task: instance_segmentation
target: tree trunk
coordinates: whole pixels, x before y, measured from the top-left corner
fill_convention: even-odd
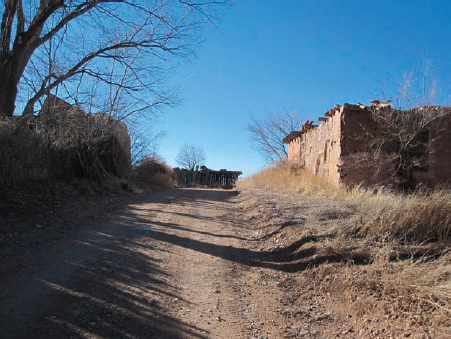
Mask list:
[[[11,117],[13,116],[15,109],[15,104],[18,91],[18,85],[21,76],[23,72],[17,72],[17,67],[17,62],[14,62],[14,65],[9,64],[5,67],[0,69],[0,116]]]
[[[14,112],[15,106],[15,102],[17,94],[17,87],[9,82],[5,82],[3,77],[3,81],[0,82],[0,117],[12,117]]]
[[[0,43],[0,116],[13,117],[19,82],[30,59],[36,48],[43,44],[47,40],[39,39],[44,25],[47,19],[58,9],[64,5],[64,0],[41,1],[34,17],[30,22],[28,30],[24,31],[25,23],[25,17],[23,11],[22,0],[8,0],[4,2],[5,10],[2,17]],[[11,47],[11,33],[15,23],[16,27],[14,42]]]
[[[16,53],[5,62],[0,69],[0,116],[12,117],[15,110],[15,104],[18,91],[18,85],[23,74],[28,61],[33,51],[29,48],[23,50],[17,53]]]

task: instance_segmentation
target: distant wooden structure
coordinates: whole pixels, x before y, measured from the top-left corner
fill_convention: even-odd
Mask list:
[[[238,178],[243,173],[240,171],[229,171],[225,169],[222,169],[218,171],[210,169],[205,166],[199,167],[197,165],[195,170],[189,170],[185,169],[175,168],[174,169],[178,176],[178,182],[180,186],[206,186],[212,188],[216,187],[227,188],[233,188],[235,185]]]

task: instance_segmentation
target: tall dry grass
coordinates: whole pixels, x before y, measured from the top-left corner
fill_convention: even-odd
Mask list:
[[[273,165],[237,183],[237,188],[251,188],[270,189],[283,194],[309,196],[313,197],[341,199],[354,206],[356,211],[356,224],[354,229],[355,235],[375,241],[410,243],[418,244],[431,241],[448,242],[451,235],[451,190],[441,189],[433,191],[420,190],[407,194],[380,187],[367,188],[360,186],[350,188],[333,186],[325,179],[315,175],[308,170],[292,164],[280,162]]]
[[[397,241],[404,244],[413,243],[418,244],[426,242],[436,241],[445,243],[450,239],[451,233],[451,192],[447,190],[438,190],[431,192],[419,191],[408,194],[385,193],[374,197],[368,196],[364,197],[361,203],[361,213],[366,219],[359,231],[359,235],[386,241]]]
[[[309,171],[299,166],[293,164],[282,162],[277,162],[255,174],[237,182],[237,188],[249,188],[270,189],[285,194],[299,194],[309,196],[328,196],[331,194],[339,194],[340,192],[334,187],[328,183],[325,179],[315,175]]]

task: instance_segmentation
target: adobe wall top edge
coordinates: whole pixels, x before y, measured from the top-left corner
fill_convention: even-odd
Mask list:
[[[288,144],[293,140],[300,136],[302,133],[299,131],[293,131],[289,133],[282,141],[284,144]]]
[[[334,116],[338,113],[343,113],[347,110],[354,110],[367,111],[383,109],[392,109],[392,104],[391,100],[371,100],[371,106],[365,105],[359,102],[352,104],[351,103],[337,104],[332,108],[327,111],[324,115],[326,117],[319,117],[318,120],[323,124],[316,124],[312,121],[307,121],[302,125],[298,131],[293,131],[284,138],[283,141],[284,144],[289,144],[293,140],[299,137],[303,134],[315,129],[319,126],[329,123],[329,118]],[[418,107],[410,109],[404,110],[406,113],[410,110],[429,108],[440,109],[445,109],[451,111],[451,106],[425,106],[423,107]]]

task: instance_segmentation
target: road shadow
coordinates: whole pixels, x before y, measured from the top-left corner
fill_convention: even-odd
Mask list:
[[[115,219],[105,217],[89,221],[93,226],[76,233],[58,249],[48,250],[47,259],[42,261],[39,267],[18,272],[0,280],[0,301],[0,330],[2,338],[74,338],[85,337],[108,338],[208,338],[209,332],[178,319],[175,311],[188,303],[179,294],[177,287],[172,284],[174,277],[168,272],[162,259],[169,250],[165,244],[149,240],[141,227],[131,227],[123,224],[123,215],[128,207],[115,213]]]
[[[292,249],[299,249],[299,247],[308,242],[315,242],[318,240],[309,236],[304,239],[301,239],[294,244],[285,249],[282,249],[278,254],[271,251],[255,251],[247,248],[243,248],[226,245],[215,244],[211,243],[160,231],[153,229],[149,229],[145,236],[155,240],[186,248],[233,262],[248,266],[254,267],[267,268],[285,272],[294,272],[301,271],[312,265],[317,265],[327,262],[338,262],[344,259],[334,254],[318,256],[315,250],[311,249],[304,251],[298,252],[294,258]]]
[[[190,219],[194,219],[220,223],[228,223],[228,227],[247,230],[245,224],[235,222],[231,223],[227,218],[196,216],[193,211],[193,206],[201,203],[207,215],[216,215],[208,213],[208,209],[212,208],[216,211],[221,208],[224,213],[233,209],[233,205],[239,201],[239,197],[231,201],[237,194],[225,194],[220,195],[208,192],[191,189],[194,199],[174,199],[173,204],[182,202],[190,213],[172,213],[184,217],[175,220],[183,220],[183,224],[156,220],[151,212],[162,213],[158,209],[146,208],[149,213],[149,217],[143,217],[142,210],[131,209],[123,214],[125,224],[143,228],[143,236],[154,240],[189,249],[244,265],[254,267],[268,268],[286,272],[301,271],[312,265],[318,265],[325,262],[342,261],[348,259],[332,254],[318,254],[313,245],[305,250],[298,250],[307,243],[315,243],[328,237],[327,235],[319,236],[307,236],[303,237],[277,253],[271,250],[257,251],[247,248],[245,241],[258,241],[266,239],[267,235],[261,238],[246,238],[236,235],[247,232],[235,232],[227,234],[196,230],[191,227]],[[244,247],[239,247],[215,243],[212,238],[235,239],[240,240]],[[211,241],[196,239],[196,233],[212,237]],[[301,228],[305,223],[306,218],[298,218],[296,225]],[[293,221],[286,221],[282,227],[293,226]],[[193,234],[194,236],[173,234],[180,233],[175,231],[183,231],[183,233]],[[218,200],[224,203],[223,208],[217,204]],[[276,229],[273,233],[280,231]]]

